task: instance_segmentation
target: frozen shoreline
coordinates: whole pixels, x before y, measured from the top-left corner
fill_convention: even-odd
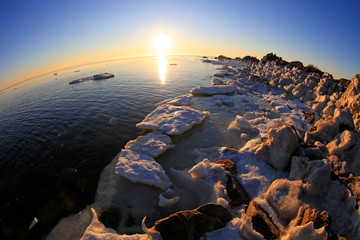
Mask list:
[[[214,75],[212,87],[201,87],[191,90],[194,95],[191,103],[188,95],[165,102],[158,106],[161,110],[150,113],[146,123],[138,125],[146,129],[159,130],[172,135],[183,134],[197,135],[198,133],[190,128],[197,124],[205,125],[218,116],[232,116],[233,122],[228,124],[227,132],[236,136],[241,143],[237,146],[225,147],[220,146],[204,149],[186,149],[194,152],[195,160],[191,166],[175,169],[166,165],[166,158],[173,155],[165,153],[153,165],[165,180],[167,175],[169,181],[165,184],[157,178],[153,181],[139,181],[159,188],[136,183],[132,183],[114,173],[119,157],[118,155],[103,171],[97,192],[95,203],[81,213],[63,220],[49,235],[48,239],[79,239],[93,217],[89,208],[93,207],[99,216],[107,209],[117,208],[122,217],[116,229],[121,234],[126,233],[141,232],[141,220],[145,215],[150,220],[145,224],[150,227],[155,221],[179,210],[192,209],[206,203],[214,202],[229,210],[232,214],[233,218],[225,227],[213,232],[206,233],[206,239],[235,239],[262,238],[265,233],[254,222],[254,212],[261,211],[266,214],[261,215],[272,227],[272,233],[279,239],[310,238],[325,239],[329,236],[339,234],[350,239],[360,237],[360,216],[356,206],[360,196],[359,178],[360,168],[359,155],[359,128],[357,100],[360,76],[356,75],[346,90],[327,73],[321,77],[317,74],[307,73],[296,68],[288,68],[267,60],[265,64],[249,61],[221,59],[214,61],[207,61],[224,66]],[[113,239],[151,239],[149,234],[122,236],[100,224],[95,215],[92,224],[84,234],[83,239],[104,239],[108,235]],[[240,184],[253,202],[232,206],[228,185],[229,174]],[[315,209],[331,214],[331,222],[319,227],[303,221],[307,209]],[[219,164],[214,162],[218,160],[231,160],[236,166],[237,172],[231,174]],[[148,175],[145,170],[138,171],[136,165],[128,165],[127,172],[134,172],[140,180],[142,174]],[[154,140],[152,144],[142,142],[154,152],[163,145]],[[207,113],[207,103],[219,107]],[[186,141],[179,136],[174,148]],[[132,206],[123,206],[124,202],[132,200]],[[204,97],[197,94],[221,96],[221,97]],[[133,159],[121,160],[123,166]],[[70,231],[76,222],[77,231]],[[232,94],[225,97],[216,94]],[[148,157],[142,160],[153,162]],[[131,219],[136,224],[127,224]],[[310,114],[313,118],[314,122],[309,121]],[[157,167],[164,164],[164,170]],[[153,169],[149,167],[149,173],[153,173]],[[162,122],[158,119],[168,119]]]

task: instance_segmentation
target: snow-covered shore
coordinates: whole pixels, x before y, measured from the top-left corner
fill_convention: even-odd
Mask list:
[[[103,171],[97,192],[95,203],[77,215],[63,220],[49,235],[48,239],[197,239],[204,236],[208,239],[327,239],[328,237],[354,239],[360,238],[360,215],[359,211],[360,197],[360,116],[360,73],[349,82],[334,80],[330,74],[307,73],[299,67],[283,66],[273,61],[232,60],[227,58],[206,61],[221,66],[212,79],[212,86],[200,86],[189,91],[195,96],[185,95],[159,103],[156,109],[136,126],[150,133],[129,142],[114,160]],[[195,125],[205,125],[207,121],[227,122],[228,118],[232,118],[224,132],[236,138],[237,144],[226,141],[226,145],[196,149],[190,147],[180,150],[194,153],[192,164],[183,168],[168,166],[165,161],[181,151],[165,152],[187,141],[175,135],[193,135],[200,134],[193,129]],[[189,234],[183,236],[179,232]]]

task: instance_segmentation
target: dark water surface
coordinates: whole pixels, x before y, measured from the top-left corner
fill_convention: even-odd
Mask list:
[[[162,100],[184,94],[197,85],[209,85],[210,78],[216,66],[201,62],[199,58],[172,56],[160,60],[155,57],[125,59],[105,62],[77,67],[42,76],[7,90],[0,95],[0,239],[44,239],[60,218],[79,211],[89,204],[93,202],[97,185],[101,171],[123,147],[128,140],[136,138],[140,131],[134,126],[154,109],[154,104]],[[67,84],[72,80],[97,74],[103,72],[109,72],[116,75],[111,79],[85,82],[73,85]],[[30,232],[29,226],[35,217],[40,221]]]

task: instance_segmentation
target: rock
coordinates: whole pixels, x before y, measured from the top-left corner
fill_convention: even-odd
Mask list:
[[[114,77],[114,74],[108,73],[101,73],[103,74],[99,74],[93,75],[94,80],[98,80],[110,78]]]
[[[334,113],[334,116],[323,119],[320,119],[316,122],[314,126],[310,128],[310,134],[313,139],[318,140],[322,142],[328,142],[334,138],[339,132],[340,130],[342,131],[346,129],[350,130],[354,129],[354,125],[351,114],[349,110],[343,109],[339,109],[337,108]]]
[[[161,165],[156,162],[152,157],[129,150],[122,150],[119,156],[118,161],[115,168],[115,173],[126,178],[131,181],[137,183],[142,183],[148,185],[152,185],[161,189],[166,190],[171,184],[170,180],[164,171]]]
[[[346,90],[336,104],[337,104],[337,107],[349,108],[350,111],[352,115],[355,126],[355,130],[358,131],[360,130],[360,73],[359,73],[353,77],[349,85]]]
[[[314,229],[319,229],[325,226],[325,230],[329,233],[330,233],[330,229],[331,218],[330,214],[326,211],[322,211],[321,214],[317,209],[307,208],[301,213],[300,214],[298,219],[296,225],[304,225],[308,223],[309,222],[313,222],[314,224]]]
[[[280,235],[280,231],[272,221],[268,215],[261,209],[260,205],[255,202],[256,201],[251,201],[248,208],[247,209],[246,213],[247,217],[251,218],[252,226],[253,224],[253,229],[263,235],[265,239],[275,239],[279,237]]]
[[[205,232],[209,232],[224,227],[226,223],[232,219],[232,214],[225,208],[220,205],[212,203],[210,203],[201,206],[193,210],[186,210],[177,212],[163,219],[156,221],[150,231],[155,231],[160,232],[162,239],[167,240],[199,239]]]
[[[298,68],[299,69],[303,69],[304,67],[302,62],[298,61],[294,61],[290,62],[291,66],[292,64],[293,66]]]
[[[268,131],[268,139],[263,142],[255,151],[255,155],[258,159],[262,160],[267,163],[271,164],[274,168],[283,170],[288,164],[291,156],[294,151],[298,145],[298,138],[296,133],[294,129],[289,125],[281,124]]]
[[[154,158],[165,152],[170,146],[171,148],[171,138],[168,136],[160,132],[155,132],[144,136],[140,136],[135,139],[136,140],[131,140],[125,145],[125,149],[131,150],[140,153],[150,156]]]
[[[243,204],[248,204],[249,202],[249,197],[248,195],[237,179],[236,179],[230,175],[228,175],[227,178],[227,183],[226,187],[227,193],[230,199],[231,199],[230,206],[239,206]]]
[[[219,164],[223,167],[225,171],[227,171],[234,175],[238,174],[237,173],[237,166],[233,161],[229,160],[218,160],[213,163]]]
[[[155,104],[155,106],[158,106],[164,104],[168,104],[176,106],[189,106],[192,99],[192,95],[190,94],[185,94],[177,97],[165,100]]]
[[[302,111],[302,112],[305,116],[305,120],[311,124],[314,123],[315,119],[315,114],[314,112]]]
[[[164,104],[159,106],[152,112],[146,116],[144,120],[136,125],[139,128],[165,132],[166,134],[173,135],[178,135],[188,130],[193,126],[199,124],[204,120],[209,113],[196,110],[188,106],[173,106],[168,104]]]
[[[356,198],[357,204],[360,208],[360,176],[355,176],[357,177],[351,176],[345,180],[345,183],[350,190],[353,196]]]
[[[199,86],[189,91],[194,95],[208,95],[225,94],[230,94],[235,92],[236,88],[235,86],[231,85],[218,85],[214,86]]]
[[[356,139],[355,135],[353,132],[346,130],[345,131],[340,134],[339,134],[330,142],[326,145],[326,146],[328,150],[331,155],[336,155],[340,157],[342,157],[344,152],[347,150],[349,150],[354,144],[355,146]]]

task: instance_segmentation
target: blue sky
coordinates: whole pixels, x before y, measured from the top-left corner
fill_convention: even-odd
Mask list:
[[[215,55],[224,54],[232,57],[250,55],[261,57],[270,51],[290,61],[299,60],[306,64],[312,64],[339,77],[350,78],[360,71],[360,20],[360,2],[354,0],[332,1],[287,1],[283,0],[251,1],[212,1],[208,0],[176,1],[151,1],[139,0],[135,1],[105,0],[100,1],[80,0],[49,0],[37,1],[1,0],[0,30],[3,34],[0,40],[0,70],[2,74],[0,84],[18,81],[53,70],[94,61],[141,55],[152,55],[151,42],[154,35],[161,32],[170,36],[173,40],[173,47],[170,52],[174,54]]]

